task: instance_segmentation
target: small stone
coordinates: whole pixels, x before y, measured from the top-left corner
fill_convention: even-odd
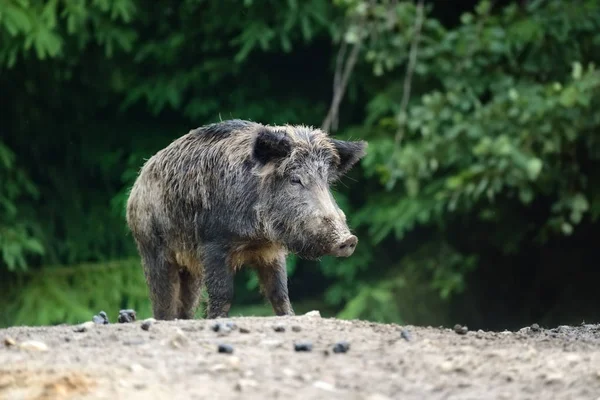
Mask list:
[[[226,326],[221,326],[221,327],[218,333],[218,336],[225,336],[231,333],[232,331],[232,329]]]
[[[273,330],[276,332],[285,332],[285,326],[282,324],[277,324],[273,326]]]
[[[136,363],[129,365],[129,370],[132,372],[142,372],[146,369],[144,367],[137,363]]]
[[[40,341],[30,340],[28,341],[22,342],[19,346],[20,349],[31,351],[48,351],[48,346],[44,343]]]
[[[336,353],[346,353],[349,349],[351,344],[345,341],[342,341],[337,343],[333,346],[333,352]]]
[[[299,343],[295,343],[294,346],[295,351],[300,352],[300,351],[309,352],[312,350],[312,343],[310,342],[297,342]]]
[[[170,339],[170,343],[173,348],[182,348],[188,345],[189,341],[182,330],[178,328],[177,329],[175,335]]]
[[[293,327],[291,328],[293,332],[299,332],[303,329],[299,326],[297,325],[293,325],[295,326],[291,326]]]
[[[283,344],[282,340],[266,339],[260,342],[261,345],[266,346],[272,348],[278,348],[282,346]]]
[[[227,369],[227,366],[224,364],[217,364],[211,367],[210,366],[210,371],[215,372],[223,371]]]
[[[76,332],[80,333],[88,331],[91,328],[96,325],[93,321],[88,321],[78,325],[74,328],[74,332]]]
[[[314,387],[323,390],[332,392],[335,391],[335,386],[330,383],[322,381],[315,381],[313,384]]]
[[[530,330],[534,332],[539,332],[540,330],[540,326],[536,323],[535,323],[530,326]]]
[[[128,323],[132,322],[136,320],[136,314],[135,310],[131,309],[125,309],[119,311],[119,315],[118,320],[119,323]]]
[[[108,317],[105,311],[100,311],[98,314],[93,316],[92,321],[96,324],[102,325],[106,324],[110,324],[109,323]]]
[[[149,330],[152,324],[152,322],[147,320],[142,322],[141,327],[142,330],[147,331]]]
[[[407,330],[406,329],[402,329],[400,333],[401,338],[407,341],[410,341],[411,339],[410,332]]]
[[[237,325],[233,322],[231,321],[229,321],[225,323],[225,326],[231,330],[237,329]]]
[[[232,356],[228,358],[227,362],[231,368],[235,370],[239,370],[241,362],[239,358],[235,356]]]
[[[254,380],[250,379],[241,379],[236,383],[235,388],[237,391],[241,391],[247,388],[254,387],[258,387],[258,382]]]
[[[548,374],[545,379],[545,383],[549,385],[552,384],[560,382],[563,380],[563,374],[559,373],[560,372],[556,372],[554,373]]]
[[[581,361],[581,356],[575,353],[570,353],[565,356],[566,361],[570,362],[568,363],[571,364],[576,364]]]
[[[226,324],[219,323],[215,323],[211,328],[214,332],[218,332],[220,336],[224,336],[228,334],[232,331],[232,328]]]
[[[440,367],[444,372],[449,372],[453,370],[454,366],[450,361],[446,361],[442,363]]]
[[[249,329],[244,327],[240,327],[239,330],[240,333],[245,333],[243,334],[250,333],[250,330]]]
[[[459,324],[457,324],[454,326],[454,330],[456,334],[462,335],[466,334],[468,332],[468,328],[467,326],[463,326]]]
[[[308,382],[313,380],[313,379],[312,375],[308,374],[309,373],[305,373],[300,375],[297,377],[300,381]]]
[[[380,394],[370,394],[364,399],[367,400],[390,400],[390,398],[384,395]]]
[[[234,350],[232,346],[228,344],[219,344],[218,347],[218,352],[221,353],[232,354]]]
[[[304,316],[313,317],[321,317],[321,315],[319,311],[317,310],[312,310],[314,311],[310,311],[304,314]]]
[[[16,340],[11,337],[8,337],[8,336],[4,338],[4,342],[5,346],[9,347],[11,346],[15,346],[17,344]]]

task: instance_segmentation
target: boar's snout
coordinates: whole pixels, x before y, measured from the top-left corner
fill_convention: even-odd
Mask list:
[[[351,235],[346,237],[342,240],[335,244],[332,250],[332,255],[336,257],[348,257],[352,255],[357,245],[358,239],[355,235]]]

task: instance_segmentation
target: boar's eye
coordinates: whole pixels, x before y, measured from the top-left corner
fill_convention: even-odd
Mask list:
[[[290,182],[295,185],[302,185],[301,179],[297,176],[291,176],[290,178]]]

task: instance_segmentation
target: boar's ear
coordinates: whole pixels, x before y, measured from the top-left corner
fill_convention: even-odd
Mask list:
[[[340,178],[345,174],[366,154],[367,142],[363,141],[346,141],[334,139],[330,139],[339,155],[340,161],[338,165],[333,168],[332,175],[332,179],[335,180]]]
[[[259,162],[264,165],[271,161],[274,161],[278,159],[284,158],[290,154],[292,147],[291,141],[285,132],[269,130],[268,128],[262,128],[257,134],[253,150],[253,157]]]

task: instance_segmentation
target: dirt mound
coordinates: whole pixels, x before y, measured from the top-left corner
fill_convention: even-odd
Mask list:
[[[515,332],[472,332],[462,328],[429,328],[321,318],[317,316],[291,317],[247,317],[222,320],[158,321],[100,325],[40,327],[16,327],[0,330],[4,345],[0,345],[0,399],[228,399],[232,398],[333,399],[521,399],[596,399],[600,397],[600,325],[588,325],[544,329],[534,326]]]

